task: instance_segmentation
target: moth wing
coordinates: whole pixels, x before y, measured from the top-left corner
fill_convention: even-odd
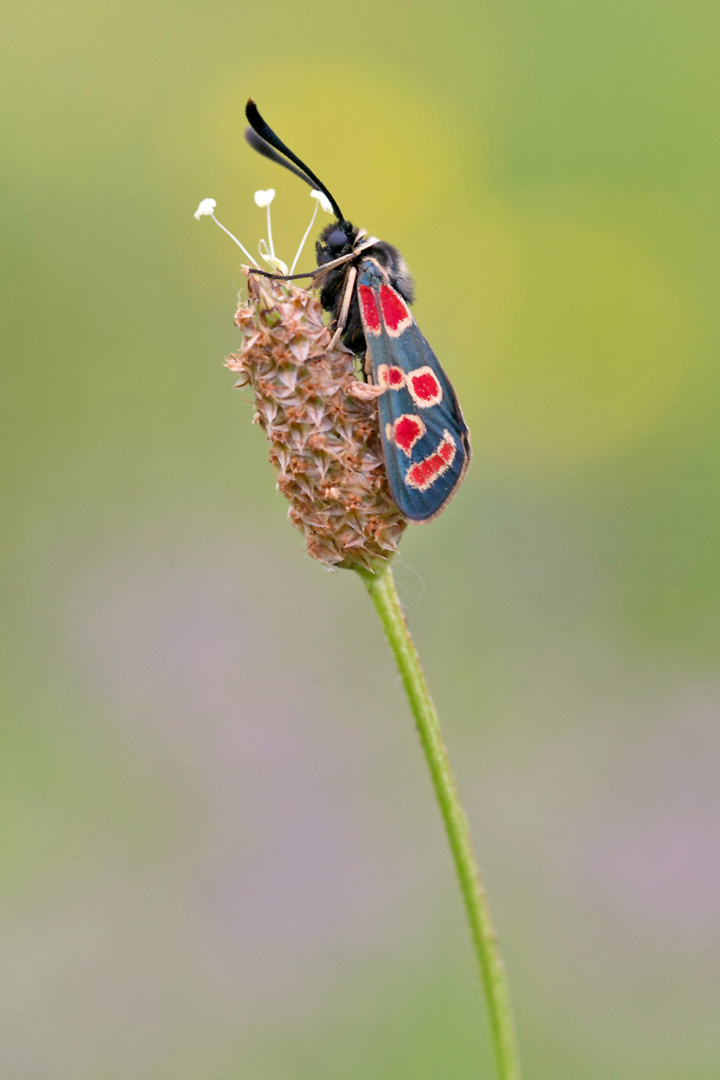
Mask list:
[[[364,264],[358,281],[359,304],[368,351],[369,364],[374,382],[386,391],[378,398],[380,429],[390,489],[397,506],[408,519],[418,523],[431,520],[440,513],[454,495],[468,468],[471,456],[469,433],[452,386],[436,357],[414,320],[405,301],[379,273],[374,264]]]

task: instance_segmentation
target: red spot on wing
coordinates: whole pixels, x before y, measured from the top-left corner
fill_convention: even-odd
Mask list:
[[[410,392],[417,405],[424,408],[439,404],[442,400],[442,388],[436,376],[430,367],[426,366],[410,372],[407,378]]]
[[[412,382],[415,394],[424,401],[429,401],[436,398],[439,393],[439,386],[435,376],[431,373],[427,373],[413,377]]]
[[[409,456],[414,446],[426,431],[425,425],[420,418],[412,414],[404,414],[395,420],[393,431],[393,439],[396,445]]]
[[[414,464],[408,469],[405,477],[406,481],[411,488],[422,491],[427,490],[451,465],[454,460],[456,452],[455,442],[450,432],[446,430],[443,434],[443,439],[434,452],[426,458]]]
[[[399,334],[412,323],[412,317],[407,306],[400,296],[388,284],[382,284],[380,290],[380,300],[383,316],[387,330],[393,335]]]
[[[414,465],[408,470],[407,479],[410,486],[422,490],[427,489],[442,472],[444,463],[443,459],[439,453],[435,453],[422,461]]]
[[[379,385],[384,388],[388,388],[398,390],[404,385],[405,377],[403,370],[399,367],[394,365],[380,365],[377,371],[377,380]]]
[[[359,285],[358,291],[366,333],[379,334],[381,327],[380,317],[374,293],[371,287],[364,285]]]

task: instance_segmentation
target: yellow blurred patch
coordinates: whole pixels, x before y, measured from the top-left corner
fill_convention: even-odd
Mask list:
[[[519,212],[476,179],[478,131],[472,130],[472,170],[467,157],[467,116],[458,115],[456,125],[416,88],[399,88],[376,71],[345,82],[317,67],[308,87],[308,64],[281,64],[272,71],[243,72],[219,83],[214,108],[214,138],[228,175],[238,176],[238,195],[248,201],[253,186],[287,186],[276,204],[279,228],[298,230],[297,208],[307,196],[300,184],[250,151],[241,136],[245,97],[251,92],[269,123],[324,181],[351,220],[386,238],[421,229],[424,242],[411,267],[417,273],[420,323],[432,329],[431,342],[452,376],[459,377],[475,425],[477,452],[532,468],[572,467],[616,451],[651,430],[671,406],[692,342],[692,323],[685,296],[667,268],[653,259],[637,233],[582,218],[575,208]],[[439,337],[437,327],[451,324],[446,343]],[[290,207],[288,193],[298,189],[297,203]],[[434,277],[432,264],[449,269]]]
[[[580,464],[618,449],[648,432],[670,408],[688,360],[693,328],[686,298],[665,268],[654,260],[635,235],[582,220],[514,215],[506,209],[492,221],[480,220],[466,226],[479,263],[472,273],[477,325],[463,324],[463,338],[477,358],[465,370],[478,395],[474,417],[481,416],[476,443],[500,459],[551,466]]]
[[[399,89],[396,82],[385,82],[380,73],[365,71],[356,78],[340,80],[335,70],[326,72],[307,62],[281,65],[272,73],[272,80],[259,71],[255,77],[246,70],[219,86],[214,112],[218,141],[227,149],[229,170],[235,175],[275,180],[282,170],[254,155],[240,136],[245,125],[241,113],[248,95],[254,97],[263,116],[279,136],[325,183],[351,221],[379,235],[389,222],[397,228],[423,214],[428,205],[452,196],[458,185],[461,168],[456,142],[432,97],[426,99],[417,87]]]

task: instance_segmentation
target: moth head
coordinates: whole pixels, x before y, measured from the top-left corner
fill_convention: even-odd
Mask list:
[[[318,266],[352,252],[357,239],[358,231],[350,222],[345,221],[341,223],[336,222],[330,223],[322,232],[316,246],[317,250]]]

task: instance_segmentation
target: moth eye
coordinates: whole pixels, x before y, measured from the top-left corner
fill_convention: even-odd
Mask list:
[[[329,236],[327,240],[327,246],[334,251],[339,251],[346,245],[348,238],[345,233],[345,232],[340,229],[335,229]]]

